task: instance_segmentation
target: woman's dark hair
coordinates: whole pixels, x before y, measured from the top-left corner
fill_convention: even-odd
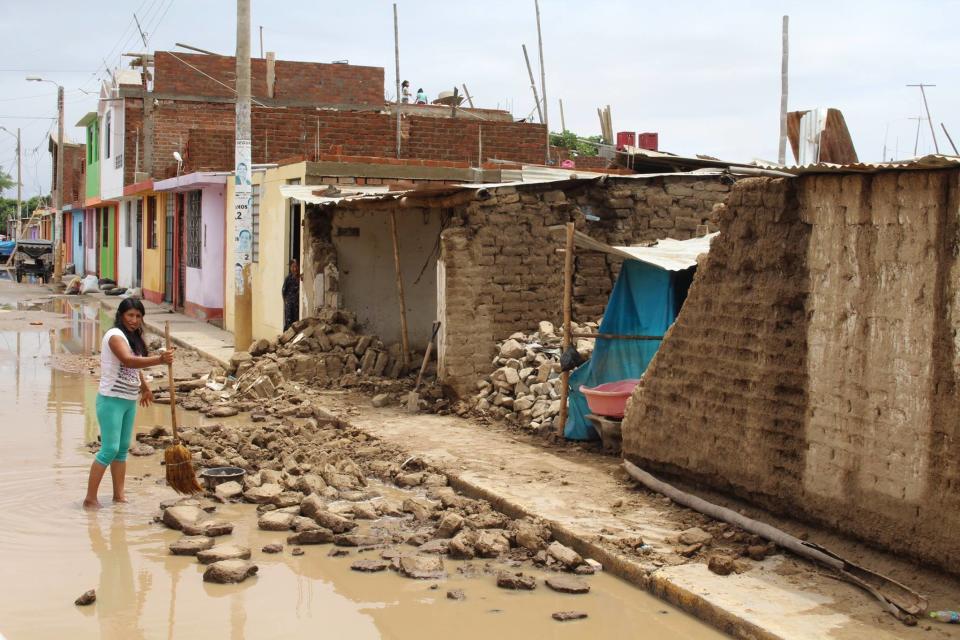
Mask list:
[[[127,339],[134,354],[140,356],[144,357],[148,355],[147,348],[142,333],[142,327],[135,331],[131,331],[127,329],[122,320],[124,314],[128,311],[132,309],[140,312],[142,316],[145,315],[145,310],[141,301],[137,298],[130,297],[122,300],[117,310],[115,317],[114,327],[120,330]]]

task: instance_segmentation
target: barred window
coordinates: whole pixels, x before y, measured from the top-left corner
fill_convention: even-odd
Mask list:
[[[260,185],[252,185],[251,216],[252,244],[252,262],[259,262],[259,246],[260,224],[260,193],[261,189]]]
[[[158,227],[157,204],[155,196],[149,196],[147,202],[147,249],[158,249]]]
[[[187,266],[193,268],[201,268],[202,239],[201,224],[201,191],[197,190],[187,193],[186,202],[186,240]]]

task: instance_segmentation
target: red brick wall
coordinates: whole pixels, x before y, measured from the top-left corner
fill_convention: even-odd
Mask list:
[[[388,114],[352,111],[319,111],[309,108],[272,108],[254,107],[252,114],[253,162],[264,163],[299,156],[314,159],[317,154],[317,130],[321,155],[332,151],[347,156],[393,157],[395,153],[395,120]],[[234,104],[161,100],[154,110],[152,174],[154,178],[168,177],[176,168],[172,151],[184,153],[184,172],[233,169]],[[404,158],[477,164],[480,123],[463,119],[445,119],[411,116],[404,119],[402,153]],[[482,127],[484,157],[493,157],[527,163],[543,162],[544,138],[542,125],[507,122],[483,122]],[[142,117],[142,107],[132,105],[140,101],[128,100],[128,116],[135,110]],[[128,125],[128,148],[133,148],[135,137]],[[132,177],[131,161],[126,171]]]
[[[320,104],[382,105],[384,101],[384,68],[341,64],[329,64],[278,60],[275,64],[274,99],[291,100]],[[236,62],[234,57],[213,55],[164,52],[156,52],[154,89],[157,93],[230,98],[234,96]],[[254,57],[251,61],[251,92],[254,98],[268,98],[266,76],[266,60]],[[219,83],[203,75],[203,73],[216,79]]]
[[[64,144],[64,170],[63,174],[64,186],[63,203],[68,204],[82,201],[85,194],[85,145],[72,146]],[[54,185],[56,179],[54,174]]]

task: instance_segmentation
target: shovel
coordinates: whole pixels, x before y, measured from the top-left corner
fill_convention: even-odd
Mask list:
[[[422,364],[416,380],[414,390],[409,393],[407,399],[407,408],[409,412],[416,413],[419,409],[419,397],[418,390],[422,380],[425,371],[428,365],[430,357],[432,352],[433,342],[437,334],[440,327],[441,322],[434,322],[431,336],[426,348]]]

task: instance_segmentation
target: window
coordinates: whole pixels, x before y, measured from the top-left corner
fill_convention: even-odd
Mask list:
[[[107,111],[105,118],[105,128],[104,132],[105,148],[105,153],[104,157],[109,159],[111,151],[111,133],[112,135],[111,126],[111,111]]]
[[[132,247],[133,211],[132,212],[133,204],[132,200],[126,203],[125,222],[125,247]]]
[[[81,245],[82,246],[86,244],[83,232],[83,221],[82,219],[78,221],[78,226],[77,237]]]
[[[251,212],[252,249],[252,262],[259,262],[259,246],[260,224],[260,185],[252,185]]]
[[[101,234],[102,246],[105,248],[109,248],[109,216],[110,208],[103,208],[99,210],[102,218],[102,229]]]
[[[147,249],[154,249],[158,248],[158,236],[157,205],[155,196],[150,196],[147,200]]]
[[[186,204],[186,267],[201,268],[201,247],[202,243],[201,232],[201,200],[202,192],[198,190],[187,193]]]

